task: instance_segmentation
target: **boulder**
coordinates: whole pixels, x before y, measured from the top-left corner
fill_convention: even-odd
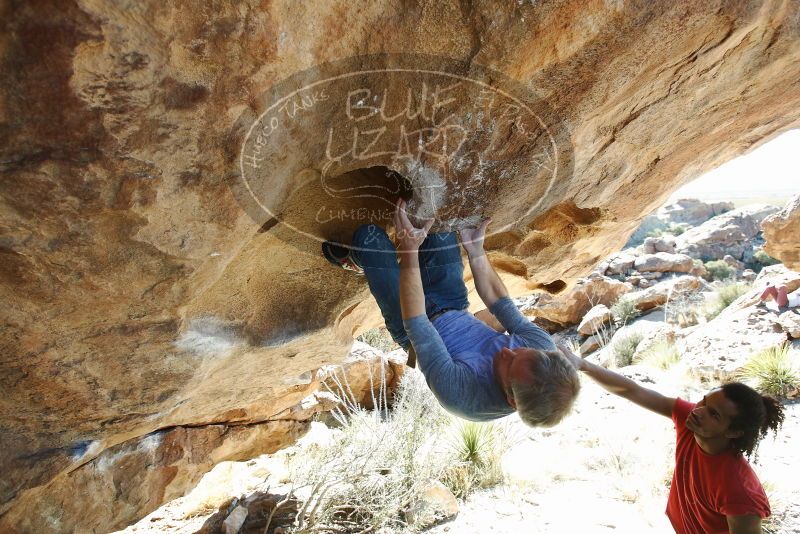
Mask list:
[[[768,285],[781,286],[783,285],[787,287],[787,293],[791,293],[800,289],[800,273],[787,269],[782,263],[770,266],[764,267],[756,277],[752,288],[728,306],[722,313],[725,314],[750,307],[757,304],[777,311],[777,306],[774,300],[769,300],[762,304],[760,298],[761,293]]]
[[[458,502],[450,490],[439,481],[430,479],[422,491],[411,504],[405,514],[406,521],[418,529],[423,529],[455,516],[459,512]]]
[[[742,272],[745,268],[745,264],[738,260],[737,260],[727,253],[722,259],[727,264],[735,270]]]
[[[654,254],[658,252],[671,253],[675,253],[676,243],[675,237],[670,235],[664,235],[659,237],[650,237],[646,238],[643,244],[643,252],[646,254]]]
[[[794,339],[800,339],[800,312],[792,309],[781,314],[778,318],[778,322],[783,330],[788,334],[788,336]]]
[[[585,355],[589,354],[593,352],[604,345],[605,341],[601,335],[597,334],[590,336],[582,342],[579,348],[580,355]]]
[[[660,282],[644,290],[635,292],[625,296],[626,299],[632,301],[638,310],[645,311],[664,304],[668,299],[683,293],[695,291],[701,288],[702,283],[699,278],[689,275],[682,275],[671,279]]]
[[[714,217],[697,227],[688,230],[676,238],[676,251],[704,261],[716,259],[722,259],[727,253],[737,259],[742,259],[747,251],[752,251],[752,245],[751,241],[760,231],[759,224],[747,208],[739,208]]]
[[[788,268],[800,272],[800,223],[800,193],[792,198],[782,210],[765,218],[761,224],[766,242],[764,249],[769,255],[781,261]]]
[[[653,281],[663,277],[665,273],[660,271],[656,271],[642,272],[634,271],[635,275],[640,277],[646,280]]]
[[[694,267],[692,258],[683,254],[674,254],[666,252],[659,252],[652,254],[645,254],[636,258],[634,265],[635,269],[641,272],[690,272]]]
[[[707,269],[702,261],[695,259],[693,263],[694,263],[692,270],[688,273],[694,276],[705,279],[709,274]]]
[[[752,356],[765,349],[778,347],[787,342],[788,338],[779,321],[778,313],[762,306],[750,306],[740,309],[726,310],[708,323],[698,326],[688,335],[677,343],[682,356],[680,364],[691,374],[700,378],[715,381],[725,381],[737,378],[737,374]]]
[[[693,226],[697,226],[717,215],[733,210],[735,206],[732,202],[717,202],[709,203],[696,199],[680,199],[658,209],[656,216],[662,221],[667,224],[676,224],[683,223]]]
[[[764,219],[781,211],[780,207],[774,205],[763,203],[756,203],[754,204],[749,204],[737,209],[736,211],[744,215],[749,215],[757,225],[761,226]]]
[[[588,336],[594,335],[604,325],[608,323],[613,319],[613,315],[608,307],[602,304],[598,304],[590,309],[581,321],[577,329],[578,333]]]
[[[247,507],[241,504],[235,507],[222,523],[222,534],[237,534],[247,518],[249,512]]]
[[[393,391],[399,380],[407,368],[405,364],[407,356],[403,349],[385,353],[363,342],[356,340],[353,344],[350,352],[347,357],[340,365],[326,366],[317,371],[317,378],[323,385],[323,391],[331,391],[353,403],[357,404],[369,409],[373,409],[381,390],[381,384],[385,384],[388,392]]]
[[[755,285],[762,288],[768,284],[778,286],[785,285],[787,288],[787,292],[790,293],[800,288],[800,272],[790,269],[783,264],[777,264],[765,267],[757,275]]]
[[[608,264],[604,274],[614,275],[615,274],[625,274],[632,269],[636,259],[635,255],[628,253],[621,253],[611,258],[608,262]]]
[[[757,277],[757,273],[756,273],[751,269],[745,269],[742,271],[741,278],[742,280],[751,283],[755,281]]]
[[[543,319],[565,326],[578,324],[590,309],[594,306],[600,304],[610,307],[621,296],[632,290],[632,285],[615,280],[592,272],[587,278],[579,280],[571,290],[563,294],[558,295],[542,294],[534,307],[526,312],[532,316]]]

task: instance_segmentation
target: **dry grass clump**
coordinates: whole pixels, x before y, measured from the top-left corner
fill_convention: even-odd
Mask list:
[[[741,296],[751,289],[751,285],[743,282],[730,281],[722,284],[717,287],[716,292],[712,300],[709,304],[706,310],[706,319],[710,320],[717,316],[732,303]]]
[[[293,466],[292,479],[298,488],[296,494],[304,502],[298,514],[295,532],[339,531],[354,532],[376,530],[391,532],[409,529],[402,515],[429,479],[441,477],[446,464],[434,443],[449,420],[428,389],[420,373],[406,372],[398,385],[393,411],[379,409],[387,404],[378,399],[379,410],[368,411],[347,400],[345,384],[336,394],[342,398],[344,408],[335,413],[340,426],[333,442],[324,447],[311,448],[298,464]]]
[[[633,357],[639,344],[640,344],[643,339],[643,335],[638,332],[634,332],[613,343],[614,362],[617,367],[622,367],[630,365],[633,363]]]
[[[778,397],[784,397],[800,388],[800,371],[798,367],[798,362],[792,361],[788,343],[781,346],[768,348],[754,355],[740,372],[740,378],[754,382],[757,390]]]
[[[680,354],[674,343],[667,340],[663,340],[658,342],[637,357],[637,360],[657,368],[664,370],[668,369],[680,360]]]
[[[639,311],[632,300],[622,297],[615,302],[610,309],[615,322],[620,327],[621,327],[627,324],[639,315]]]

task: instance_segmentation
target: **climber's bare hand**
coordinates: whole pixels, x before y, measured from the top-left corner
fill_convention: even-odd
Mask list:
[[[409,221],[406,211],[406,202],[401,198],[397,200],[394,222],[396,230],[397,248],[400,253],[417,252],[420,246],[427,236],[429,231],[433,224],[434,220],[433,218],[425,220],[423,228],[417,228]]]
[[[461,241],[470,258],[474,258],[484,254],[484,242],[486,230],[491,221],[491,218],[486,218],[475,228],[465,228],[460,230]]]

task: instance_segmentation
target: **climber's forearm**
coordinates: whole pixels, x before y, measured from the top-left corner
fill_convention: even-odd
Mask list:
[[[500,278],[495,271],[485,252],[478,254],[469,254],[469,262],[476,289],[484,304],[489,308],[500,299],[508,296],[508,291]]]
[[[402,316],[403,320],[425,314],[425,300],[420,273],[418,251],[408,251],[397,253],[400,260],[400,300]]]

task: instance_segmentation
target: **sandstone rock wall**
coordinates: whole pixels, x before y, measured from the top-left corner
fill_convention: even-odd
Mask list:
[[[800,195],[795,195],[780,212],[771,215],[762,221],[762,228],[767,242],[764,247],[767,253],[778,259],[790,269],[800,272],[800,243],[797,236],[800,235]]]
[[[509,227],[486,240],[494,259],[515,288],[561,290],[624,242],[642,218],[685,182],[799,123],[800,7],[792,1],[736,2],[454,2],[243,2],[220,4],[35,0],[0,4],[0,173],[0,282],[2,329],[0,336],[0,531],[46,531],[54,518],[39,502],[59,502],[65,491],[86,501],[87,511],[74,528],[84,530],[111,516],[100,508],[115,498],[138,504],[114,509],[114,522],[133,521],[167,494],[141,492],[147,480],[112,486],[104,478],[90,497],[64,481],[87,480],[94,461],[121,445],[140,451],[154,434],[170,428],[264,422],[298,403],[314,369],[343,360],[352,332],[379,321],[362,279],[331,269],[318,254],[318,242],[288,229],[280,220],[307,222],[329,237],[346,236],[356,222],[329,217],[320,223],[316,183],[319,139],[286,135],[275,169],[304,169],[295,176],[274,175],[279,218],[253,218],[236,194],[241,187],[238,159],[249,126],[265,110],[265,97],[280,81],[321,64],[370,54],[370,67],[392,65],[400,53],[451,58],[458,69],[499,85],[506,78],[538,95],[569,156],[547,187],[530,173],[542,139],[511,143],[504,159],[478,149],[466,169],[483,169],[491,179],[455,212],[462,222],[481,213]],[[341,168],[342,181],[371,183],[393,169],[424,183],[425,168],[378,157]],[[169,472],[168,456],[156,456],[155,473]],[[187,476],[173,494],[192,483]],[[419,189],[413,199],[424,207]],[[470,101],[458,102],[465,114]]]

